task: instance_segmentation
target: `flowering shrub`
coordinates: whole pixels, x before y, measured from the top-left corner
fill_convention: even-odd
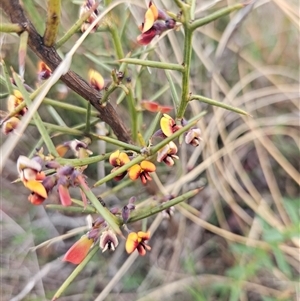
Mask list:
[[[172,12],[150,1],[139,17],[143,24],[135,24],[135,28],[118,28],[117,6],[123,6],[131,19],[134,11],[126,1],[105,1],[101,7],[97,1],[87,1],[81,2],[77,22],[60,37],[58,30],[61,2],[57,1],[48,1],[48,12],[57,22],[47,22],[44,36],[40,37],[36,29],[27,19],[18,20],[18,13],[24,10],[19,4],[4,1],[1,5],[13,23],[2,28],[18,33],[21,39],[19,55],[19,74],[4,64],[7,90],[7,109],[1,122],[3,134],[8,136],[3,157],[5,162],[14,147],[14,137],[21,136],[29,123],[37,128],[42,140],[30,155],[22,153],[16,161],[17,179],[13,185],[24,185],[27,190],[30,204],[70,213],[75,212],[89,217],[90,222],[79,238],[64,254],[57,254],[62,260],[81,267],[74,271],[75,277],[99,250],[109,253],[121,248],[130,256],[148,256],[155,241],[154,231],[138,221],[157,215],[172,220],[177,205],[196,195],[202,190],[202,186],[180,189],[172,196],[160,181],[167,177],[180,177],[175,171],[176,166],[182,159],[181,148],[200,148],[206,142],[200,129],[200,122],[206,111],[193,114],[190,102],[196,100],[243,115],[250,116],[244,110],[191,92],[193,86],[190,82],[192,47],[192,38],[200,27],[246,6],[246,4],[238,4],[222,9],[202,18],[195,17],[195,9],[190,1],[175,0]],[[103,59],[80,50],[85,38],[103,31],[110,33],[108,43],[114,46],[113,60],[108,64],[98,62]],[[155,55],[147,57],[149,53],[158,47],[161,39],[184,33],[182,49],[183,57],[181,63],[166,63],[162,56],[155,60]],[[159,97],[153,97],[157,91],[143,91],[139,76],[151,69],[163,69],[170,85],[164,90],[173,103],[163,103]],[[117,190],[128,186],[135,187],[126,205],[114,207],[106,206],[96,194],[97,187],[106,184]],[[54,115],[59,124],[49,123],[48,116],[44,116],[37,110],[41,104],[65,110],[68,114],[85,114],[84,123],[76,127],[67,126],[69,120],[61,120],[58,113]],[[40,59],[35,74],[35,84],[30,85],[26,83],[25,61],[27,44]],[[80,75],[72,71],[71,60],[79,60],[81,55],[93,59],[93,68],[87,66]],[[56,87],[58,79],[65,84],[55,100],[46,97],[51,87]],[[91,178],[91,167],[93,163],[103,164],[104,176]],[[82,106],[68,101],[72,90],[81,96],[80,101],[86,100]],[[73,278],[72,274],[52,298],[57,300]],[[177,72],[180,76],[180,90],[174,84],[169,71]],[[63,53],[69,42],[74,41],[74,37],[79,37],[62,59],[59,54]],[[154,195],[150,200],[139,195],[142,189]],[[129,45],[127,54],[120,38],[124,34]],[[106,149],[100,151],[95,145],[100,141],[106,143]],[[195,216],[200,213],[195,209],[189,207],[189,212]],[[99,119],[105,123],[105,130],[101,132]],[[96,70],[102,63],[106,67],[100,72]],[[76,193],[80,193],[81,200],[76,199]],[[104,193],[115,193],[107,188]],[[133,65],[145,69],[132,69]],[[149,78],[156,75],[149,72]]]

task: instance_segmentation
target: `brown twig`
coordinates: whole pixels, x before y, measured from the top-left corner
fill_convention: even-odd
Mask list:
[[[92,104],[99,113],[100,119],[108,124],[112,129],[117,137],[124,142],[130,142],[131,140],[130,136],[124,124],[111,104],[107,103],[105,107],[100,104],[101,94],[90,86],[86,81],[73,71],[70,71],[60,78],[69,88],[80,95]],[[56,69],[62,60],[56,51],[54,47],[48,47],[44,45],[42,37],[38,33],[32,23],[27,18],[24,13],[24,11],[18,0],[4,0],[0,2],[0,6],[9,17],[12,23],[20,24],[25,27],[29,34],[28,43],[29,46],[37,56],[53,70]]]

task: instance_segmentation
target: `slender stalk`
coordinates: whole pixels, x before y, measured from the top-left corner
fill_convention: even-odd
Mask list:
[[[236,4],[217,11],[207,16],[196,20],[191,24],[190,29],[193,31],[199,27],[200,27],[220,18],[231,13],[232,12],[236,10],[238,10],[246,6],[248,4],[244,4],[240,3],[241,4]]]
[[[74,270],[71,274],[64,282],[54,295],[52,299],[52,301],[54,301],[58,299],[61,295],[74,280],[77,277],[87,264],[89,262],[99,249],[98,243],[97,245],[95,245],[84,259]]]
[[[56,131],[60,132],[61,133],[77,136],[83,136],[84,134],[84,132],[73,128],[65,127],[58,125],[45,122],[43,122],[45,128],[53,132]],[[34,124],[38,127],[36,123]]]
[[[167,63],[156,61],[144,60],[140,59],[128,58],[124,58],[119,60],[120,62],[124,62],[130,64],[139,65],[149,67],[157,68],[161,69],[174,70],[182,72],[185,70],[185,69],[186,68],[179,64]]]
[[[91,208],[87,208],[85,209],[81,207],[70,206],[66,206],[53,204],[47,204],[45,207],[48,209],[61,211],[68,212],[80,213],[93,214],[98,212],[95,209]]]
[[[90,125],[91,111],[91,104],[92,103],[88,102],[86,114],[86,122],[85,133],[89,134],[90,130],[90,126],[92,125]]]
[[[55,156],[59,156],[54,145],[51,139],[43,122],[37,111],[33,114],[33,119],[40,133],[43,138],[44,142],[46,145],[49,152],[50,153]],[[29,93],[27,92],[20,79],[18,75],[14,72],[13,73],[13,77],[20,91],[23,96],[27,106],[30,106],[32,102],[31,101]]]
[[[233,111],[233,112],[244,115],[248,116],[252,116],[250,114],[243,110],[226,104],[222,102],[221,102],[208,98],[198,95],[191,95],[190,98],[190,100],[198,100],[201,102],[202,102],[215,106],[223,108],[227,110]]]
[[[109,97],[118,87],[118,85],[113,81],[110,85],[105,91],[102,95],[102,97],[100,101],[101,101],[101,105],[105,106],[108,101],[109,101]]]
[[[63,45],[66,42],[77,32],[78,32],[81,26],[88,18],[91,14],[97,7],[100,4],[96,3],[91,7],[91,9],[83,14],[80,18],[65,34],[61,39],[59,39],[55,45],[56,49],[57,49]]]
[[[174,81],[172,79],[170,72],[167,70],[165,70],[165,72],[167,79],[169,83],[169,87],[172,95],[173,104],[175,109],[177,109],[177,108],[179,104],[179,99],[175,86]]]
[[[129,90],[129,95],[127,96],[128,102],[128,107],[130,115],[131,126],[132,136],[133,141],[135,142],[137,141],[138,131],[138,115],[135,105],[136,107],[133,90],[131,87]]]
[[[129,92],[127,96],[129,112],[130,113],[131,127],[131,132],[133,141],[137,140],[138,127],[137,118],[137,112],[135,108],[136,103],[135,102],[134,95],[132,87],[128,87]],[[110,32],[113,40],[114,46],[117,56],[119,60],[124,58],[124,52],[122,46],[121,40],[119,34],[118,29],[115,24],[111,23],[109,27]],[[120,70],[124,72],[125,78],[127,74],[126,67],[127,69],[127,64],[123,64],[127,62],[122,62],[122,64]]]
[[[152,205],[145,207],[141,209],[137,209],[133,211],[132,212],[127,222],[128,223],[132,223],[145,218],[149,217],[169,208],[190,198],[194,196],[200,192],[203,188],[202,186],[201,188],[195,189],[181,195],[169,201],[162,203],[158,205]]]
[[[45,104],[46,104],[64,109],[68,111],[69,111],[82,114],[87,114],[87,109],[77,106],[60,101],[55,100],[47,98],[45,98],[43,102]],[[96,111],[92,111],[91,109],[90,116],[97,116],[100,114]]]
[[[15,24],[9,23],[0,23],[0,32],[11,33],[19,33],[23,31],[24,29],[24,27],[19,24],[13,23]]]
[[[48,0],[47,18],[46,23],[46,27],[45,32],[43,38],[44,44],[48,47],[50,47],[54,45],[58,32],[60,20],[61,10],[61,1],[59,0]]]
[[[123,236],[121,231],[119,227],[121,226],[121,224],[118,218],[112,214],[109,210],[102,205],[94,194],[90,189],[85,187],[82,185],[80,185],[80,188],[92,204],[97,210],[100,215],[104,218],[107,223],[115,232],[121,236]]]
[[[108,153],[104,155],[99,155],[85,158],[81,159],[71,159],[59,158],[61,157],[56,158],[56,161],[60,164],[73,166],[73,167],[89,165],[95,163],[97,163],[101,161],[109,159],[110,153]]]
[[[147,144],[150,138],[153,134],[157,126],[158,123],[159,125],[159,120],[161,119],[162,115],[162,113],[158,112],[160,113],[157,113],[154,119],[153,119],[146,132],[144,135],[144,140],[145,140]]]
[[[103,136],[95,134],[91,134],[91,137],[108,142],[109,143],[116,145],[127,150],[131,150],[140,153],[140,147],[130,144],[105,136]]]
[[[188,23],[185,23],[184,26],[185,35],[184,40],[184,59],[183,66],[184,64],[184,69],[182,77],[182,90],[181,99],[178,110],[177,114],[177,118],[179,119],[183,118],[185,111],[189,101],[189,96],[190,90],[189,92],[190,71],[191,60],[192,46],[192,32],[190,28]],[[189,22],[189,19],[185,20],[185,22]],[[187,16],[189,17],[189,14],[184,14]]]
[[[25,8],[26,12],[29,16],[29,20],[34,23],[35,28],[37,28],[40,34],[42,33],[45,27],[45,21],[42,15],[37,9],[37,3],[33,0],[27,0],[22,2]]]
[[[111,34],[113,40],[114,48],[116,52],[118,60],[124,57],[124,54],[121,41],[119,36],[118,29],[115,24],[110,24],[109,26],[109,30]]]
[[[9,96],[9,93],[7,92],[3,92],[5,93],[0,93],[0,99],[1,99],[5,98]]]
[[[1,64],[3,68],[5,80],[5,83],[9,94],[13,94],[13,86],[11,82],[9,74],[5,63],[4,60],[1,60]]]

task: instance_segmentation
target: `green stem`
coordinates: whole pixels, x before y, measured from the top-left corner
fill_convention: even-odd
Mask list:
[[[189,93],[190,67],[191,63],[192,43],[192,32],[188,24],[184,24],[185,37],[184,38],[184,59],[183,66],[184,64],[184,69],[182,77],[182,90],[181,99],[177,113],[177,118],[179,119],[183,118],[185,111],[189,101]],[[189,18],[188,20],[185,20],[185,22],[189,22]],[[189,16],[189,13],[184,15]]]
[[[105,91],[102,95],[101,101],[100,99],[102,105],[104,105],[108,102],[109,98],[109,97],[118,87],[118,85],[113,81],[110,85]]]
[[[110,153],[107,154],[103,155],[99,155],[85,158],[81,159],[71,159],[59,158],[61,157],[54,159],[60,164],[65,165],[69,165],[74,167],[81,166],[89,165],[95,163],[97,163],[101,161],[109,159]]]
[[[136,108],[136,104],[133,93],[133,89],[131,87],[129,90],[129,93],[127,97],[128,101],[128,107],[130,115],[131,127],[131,132],[133,141],[137,142],[138,132],[138,116]]]
[[[133,211],[132,212],[127,222],[128,223],[132,223],[145,218],[149,217],[169,208],[190,198],[194,196],[200,192],[203,188],[202,186],[201,188],[195,189],[181,195],[169,201],[162,203],[161,203],[157,206],[158,205],[153,206],[153,205],[148,206],[141,209],[137,209]]]
[[[84,13],[80,18],[65,34],[61,39],[59,39],[55,45],[56,49],[60,48],[63,44],[69,40],[76,32],[78,32],[81,26],[88,18],[91,14],[97,7],[100,4],[96,3],[95,3],[90,10]]]
[[[24,27],[19,24],[5,23],[0,23],[0,32],[11,33],[19,33],[23,31],[24,29]]]
[[[43,18],[41,13],[39,11],[38,13],[36,2],[33,0],[27,0],[22,2],[25,8],[26,13],[30,16],[29,17],[28,19],[32,22],[39,33],[40,35],[44,30],[45,26],[44,18]]]
[[[95,134],[91,134],[90,136],[97,139],[102,140],[107,142],[118,146],[127,150],[131,150],[140,153],[140,150],[141,148],[137,146],[123,142],[119,140],[114,139],[106,136],[103,136]]]
[[[119,36],[118,29],[114,24],[110,24],[109,26],[109,30],[112,36],[114,47],[114,48],[116,52],[117,58],[120,59],[124,57],[124,54],[121,41]]]
[[[87,264],[89,262],[99,249],[99,244],[95,245],[84,259],[74,270],[71,274],[64,282],[54,295],[52,299],[52,301],[54,301],[58,299],[61,295],[74,280],[84,268]]]
[[[45,33],[44,34],[43,39],[45,46],[50,47],[54,45],[58,32],[61,14],[61,1],[59,0],[48,0],[47,16]]]
[[[102,205],[92,191],[88,188],[82,185],[80,185],[80,187],[83,192],[92,204],[97,210],[100,215],[104,218],[107,223],[115,232],[121,236],[123,236],[121,231],[119,227],[121,226],[119,219],[115,216],[106,208],[102,206]]]
[[[145,160],[145,156],[139,155],[128,163],[119,168],[114,172],[109,174],[97,182],[93,185],[95,187],[103,184],[111,180],[115,177],[121,174],[126,171],[131,167],[136,164],[138,164],[144,160]]]
[[[55,156],[59,156],[54,145],[43,122],[41,118],[38,113],[39,112],[35,112],[33,116],[33,119],[46,145],[49,152],[50,153]],[[26,90],[21,81],[18,75],[14,72],[13,73],[13,77],[20,91],[23,96],[27,106],[29,106],[32,102],[29,94]]]
[[[190,100],[198,100],[201,102],[207,103],[208,104],[226,109],[234,112],[240,114],[248,116],[252,116],[250,114],[243,110],[226,104],[222,102],[221,102],[208,98],[198,95],[191,95],[190,98]]]
[[[120,62],[124,62],[130,64],[139,65],[143,66],[156,68],[163,69],[174,70],[182,72],[184,72],[185,69],[186,68],[181,65],[177,64],[160,62],[156,61],[144,60],[140,59],[128,58],[124,58],[119,60]]]
[[[246,6],[248,4],[235,4],[237,5],[230,6],[223,9],[217,11],[203,18],[195,20],[190,26],[190,28],[193,32],[197,28],[212,22],[213,21],[231,13],[232,12],[236,10],[238,10]]]
[[[91,104],[92,103],[88,102],[86,114],[86,122],[85,133],[89,134],[90,130],[90,126],[91,110]]]
[[[61,211],[70,212],[78,213],[82,213],[93,214],[98,212],[93,208],[90,206],[92,208],[87,208],[85,209],[81,207],[69,206],[57,205],[53,204],[49,204],[45,206],[48,209]]]
[[[172,98],[174,107],[177,108],[179,104],[179,99],[175,86],[174,81],[172,79],[170,72],[167,70],[165,70],[165,72],[167,79],[169,83],[169,87],[171,91]]]
[[[137,112],[135,108],[136,103],[135,102],[134,95],[132,87],[127,87],[129,91],[128,96],[127,94],[128,106],[130,115],[131,125],[131,132],[133,141],[137,140],[138,129],[137,116]],[[117,57],[119,60],[124,58],[124,52],[122,47],[122,43],[120,38],[117,26],[113,23],[109,26],[110,33],[111,33]],[[127,76],[126,67],[127,69],[127,64],[122,63],[120,70],[124,72],[125,77]]]
[[[61,108],[65,110],[70,111],[77,113],[83,114],[87,114],[87,109],[70,104],[60,101],[52,100],[54,99],[45,98],[43,101],[44,104],[46,104]],[[97,116],[98,118],[99,113],[96,111],[92,111],[91,109],[90,115],[93,116]]]
[[[62,126],[54,124],[46,123],[48,122],[43,122],[44,127],[52,132],[57,131],[61,133],[77,136],[83,136],[84,134],[84,132],[76,129]],[[37,127],[39,126],[35,123],[35,124]]]
[[[4,60],[1,60],[1,64],[3,68],[5,81],[6,86],[9,94],[13,94],[13,90],[14,90],[13,86],[11,82],[9,74],[5,63]]]

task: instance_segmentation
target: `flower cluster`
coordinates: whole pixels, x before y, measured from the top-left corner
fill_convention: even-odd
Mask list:
[[[117,182],[118,181],[122,179],[126,176],[127,172],[129,177],[132,180],[136,180],[140,178],[142,183],[146,185],[147,181],[151,181],[152,179],[149,173],[154,172],[156,169],[155,165],[151,162],[147,160],[143,160],[141,163],[137,164],[134,165],[123,172],[122,172],[114,178]],[[113,153],[110,156],[109,160],[110,164],[114,167],[111,172],[115,172],[116,171],[126,164],[130,162],[130,159],[126,153],[119,150],[118,150]]]
[[[13,131],[15,129],[16,129],[20,121],[20,119],[27,111],[27,107],[22,108],[17,114],[9,118],[4,120],[2,124],[2,132],[6,135]],[[13,94],[9,95],[7,99],[7,109],[8,113],[13,113],[16,109],[24,100],[24,99],[22,95],[19,90],[13,90]]]
[[[170,136],[177,131],[187,124],[187,123],[183,118],[178,125],[173,118],[167,114],[163,114],[163,116],[160,121],[160,130],[154,133],[153,137],[165,138]],[[170,166],[174,166],[174,159],[180,159],[177,155],[178,149],[176,145],[173,141],[171,141],[160,149],[157,154],[157,162],[163,162]],[[192,128],[185,133],[185,142],[194,146],[199,146],[201,139],[201,132],[199,128]]]
[[[79,239],[66,253],[63,258],[63,261],[67,261],[74,264],[78,264],[82,262],[87,255],[89,251],[95,244],[99,243],[99,246],[102,251],[102,253],[108,250],[114,252],[119,243],[118,239],[115,232],[110,228],[106,222],[102,217],[97,217],[93,223],[89,226],[90,230]],[[139,231],[138,233],[130,232],[127,237],[125,248],[128,254],[132,254],[136,249],[140,255],[143,256],[146,254],[146,250],[151,250],[151,247],[146,244],[146,241],[150,239],[150,232],[146,232]],[[132,197],[129,201],[127,205],[125,205],[121,211],[117,208],[110,209],[110,212],[115,215],[122,215],[124,225],[128,219],[130,212],[135,209],[134,203],[135,201],[135,197]]]
[[[24,116],[27,111],[27,107],[25,105],[20,109],[17,108],[24,102],[24,98],[19,90],[14,89],[12,93],[8,96],[7,101],[7,113],[14,116],[8,116],[3,119],[1,125],[3,134],[7,135],[11,132],[16,129],[20,121],[22,116]],[[52,73],[51,69],[43,62],[41,60],[38,64],[38,72],[37,70],[38,80],[40,81],[48,79]],[[31,88],[24,84],[25,87],[28,91]],[[11,79],[12,85],[16,85],[13,79]],[[7,115],[6,113],[5,111],[5,115]]]
[[[85,181],[85,177],[82,173],[83,169],[75,169],[74,167],[66,165],[62,166],[55,161],[46,162],[45,167],[56,170],[55,172],[46,176],[45,171],[42,171],[43,157],[42,152],[39,152],[37,156],[31,159],[24,156],[19,156],[17,163],[17,168],[20,180],[22,181],[25,187],[29,189],[31,193],[27,199],[34,205],[41,205],[47,198],[49,193],[56,187],[62,206],[70,206],[72,202],[69,190],[70,187],[81,186],[88,188]],[[73,141],[67,142],[63,145],[56,148],[63,153],[67,152],[62,148],[74,148],[73,150],[77,155],[80,158],[89,152],[85,143],[74,139]],[[85,194],[80,190],[84,204],[87,205],[87,200]]]
[[[155,36],[160,35],[165,31],[170,29],[174,29],[176,26],[176,21],[168,16],[165,12],[159,9],[150,1],[148,10],[147,10],[145,14],[144,21],[140,27],[138,28],[140,29],[142,33],[137,37],[137,42],[141,45],[147,45],[152,41]]]

